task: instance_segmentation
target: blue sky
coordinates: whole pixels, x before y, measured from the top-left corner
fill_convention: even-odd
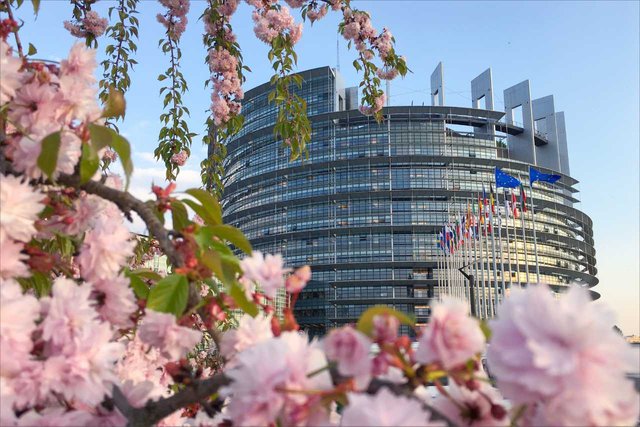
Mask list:
[[[446,104],[461,106],[470,106],[470,80],[488,67],[492,67],[497,109],[502,109],[502,90],[525,79],[530,79],[533,98],[554,94],[556,110],[565,111],[572,176],[580,181],[580,208],[593,218],[600,284],[595,288],[615,311],[625,334],[640,333],[639,224],[639,26],[639,2],[444,2],[387,0],[353,2],[355,7],[369,11],[377,28],[388,27],[396,37],[398,51],[406,56],[413,74],[392,83],[392,105],[428,103],[429,76],[439,61],[444,62]],[[142,1],[138,65],[133,75],[133,86],[127,97],[128,105],[127,118],[121,129],[134,146],[136,171],[132,189],[138,196],[147,196],[150,181],[163,182],[162,169],[151,159],[158,131],[161,108],[156,77],[168,62],[156,46],[164,31],[154,18],[160,9],[156,1]],[[201,40],[202,24],[198,19],[206,4],[201,1],[192,1],[189,25],[181,43],[183,51],[182,65],[191,91],[184,99],[192,113],[190,124],[192,131],[202,134],[210,95],[202,86],[207,74]],[[71,7],[67,2],[44,0],[38,18],[34,21],[27,1],[18,15],[26,21],[22,38],[37,45],[41,58],[58,59],[65,57],[74,39],[63,29],[62,21],[71,17]],[[336,64],[337,15],[329,15],[311,28],[307,23],[302,41],[297,45],[300,69]],[[270,77],[266,46],[253,37],[249,8],[243,4],[232,22],[242,46],[245,63],[254,70],[248,77],[246,88],[262,83]],[[199,185],[198,163],[206,153],[196,138],[192,158],[178,180],[181,187]],[[358,76],[350,65],[355,56],[340,39],[339,50],[341,69],[347,84],[357,84]],[[103,12],[115,2],[101,0],[94,9]],[[100,54],[106,41],[101,38]]]

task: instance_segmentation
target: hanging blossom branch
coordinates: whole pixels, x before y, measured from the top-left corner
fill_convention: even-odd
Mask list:
[[[159,143],[154,152],[155,157],[164,161],[166,169],[166,179],[175,180],[181,167],[190,154],[190,149],[193,137],[197,135],[190,132],[186,121],[184,117],[190,114],[189,109],[182,104],[182,97],[188,89],[187,83],[180,69],[181,51],[179,47],[179,41],[188,21],[186,16],[190,7],[190,0],[158,0],[161,4],[167,8],[166,14],[157,14],[157,19],[166,29],[166,39],[161,39],[159,43],[163,52],[170,55],[170,66],[165,73],[159,75],[158,80],[162,81],[168,79],[171,84],[160,89],[160,94],[165,93],[163,104],[165,109],[171,104],[170,109],[159,116],[163,126],[159,133]]]
[[[99,83],[100,91],[99,98],[105,104],[108,100],[110,90],[114,89],[125,95],[131,85],[131,79],[129,73],[138,62],[132,57],[137,51],[137,46],[133,39],[138,39],[139,31],[139,19],[135,16],[137,13],[138,0],[119,0],[118,5],[110,8],[108,14],[110,18],[116,12],[117,22],[106,29],[106,35],[114,40],[114,44],[109,45],[104,49],[107,57],[101,64],[103,68],[103,78]]]
[[[244,96],[242,85],[245,80],[244,71],[251,71],[248,67],[243,64],[243,60],[239,45],[230,23],[230,19],[236,11],[240,0],[209,0],[208,5],[202,16],[205,28],[203,43],[208,52],[204,62],[208,65],[211,76],[205,82],[205,87],[212,86],[211,105],[211,113],[206,122],[206,131],[203,138],[203,143],[209,146],[209,155],[201,163],[201,174],[203,183],[206,189],[213,192],[219,200],[222,194],[223,186],[222,180],[224,173],[223,161],[226,155],[226,148],[222,141],[227,138],[236,134],[241,128],[244,122],[244,117],[240,114],[241,108],[241,101]]]
[[[96,12],[91,10],[91,6],[98,0],[70,0],[73,7],[73,21],[64,21],[64,27],[74,36],[80,38],[84,38],[85,42],[88,47],[98,47],[97,39],[104,34],[108,24],[108,20],[102,17]]]

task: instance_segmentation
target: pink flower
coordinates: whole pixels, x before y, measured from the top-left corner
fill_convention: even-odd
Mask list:
[[[269,339],[273,337],[271,326],[271,316],[267,316],[259,315],[254,318],[246,314],[241,317],[237,328],[230,330],[223,334],[220,345],[220,351],[223,356],[228,359],[252,346]]]
[[[22,172],[29,177],[35,179],[41,178],[43,174],[37,164],[37,160],[42,148],[41,140],[47,136],[59,130],[56,126],[47,128],[39,128],[31,135],[20,138],[12,148],[13,163],[16,170]],[[68,130],[63,130],[60,135],[61,140],[56,167],[52,176],[56,177],[61,173],[72,174],[81,154],[81,141],[74,133]]]
[[[344,410],[340,425],[345,427],[352,426],[356,426],[360,427],[365,426],[404,426],[411,427],[445,425],[436,423],[429,421],[430,415],[427,411],[423,410],[421,403],[416,400],[401,396],[397,396],[392,393],[385,387],[380,390],[377,394],[373,396],[366,394],[352,393],[348,395],[349,403]]]
[[[150,347],[143,343],[137,335],[133,339],[126,344],[126,351],[116,365],[116,371],[118,376],[123,383],[129,381],[134,384],[149,382],[156,386],[150,394],[154,399],[167,394],[167,387],[174,382],[166,372],[164,367],[170,360],[162,356],[157,348]]]
[[[307,12],[307,17],[312,23],[323,18],[327,13],[328,9],[327,5],[323,5],[317,9],[309,9]]]
[[[108,25],[108,21],[106,18],[102,18],[97,12],[93,11],[88,11],[82,21],[83,26],[86,32],[91,34],[95,37],[99,37],[103,35]]]
[[[59,128],[61,124],[60,119],[64,112],[65,102],[62,96],[54,86],[46,83],[42,85],[37,79],[18,88],[12,106],[8,113],[10,120],[18,126],[31,132],[35,133],[42,132],[41,129],[52,129]]]
[[[127,328],[133,326],[131,316],[138,308],[134,294],[132,290],[129,286],[129,280],[122,276],[121,274],[109,280],[102,280],[94,282],[94,290],[99,302],[97,310],[101,318],[109,322],[114,326],[118,328]]]
[[[41,325],[42,333],[42,338],[50,343],[54,351],[71,355],[82,342],[88,340],[99,323],[97,319],[98,314],[91,305],[90,295],[93,290],[91,286],[87,284],[80,286],[74,281],[61,277],[55,280],[52,289],[52,296],[48,303],[47,315]]]
[[[88,84],[95,83],[95,78],[93,74],[97,66],[95,57],[96,55],[96,50],[88,48],[82,43],[75,43],[69,53],[68,58],[61,61],[60,66],[60,75],[72,77]]]
[[[7,43],[3,40],[0,40],[0,106],[11,100],[15,95],[16,91],[21,85],[22,76],[19,70],[22,66],[22,62],[19,58],[15,57],[11,54],[11,49]]]
[[[179,166],[183,166],[186,162],[188,156],[187,152],[183,150],[171,156],[171,162],[176,165]]]
[[[376,73],[380,79],[385,80],[391,80],[395,79],[398,75],[399,73],[397,69],[393,68],[389,68],[387,69],[377,69]]]
[[[183,327],[176,324],[175,315],[148,310],[138,329],[138,338],[143,342],[158,348],[163,356],[171,360],[177,360],[185,356],[202,338],[202,333],[191,328]]]
[[[400,325],[399,321],[396,317],[386,314],[382,315],[376,315],[373,319],[373,335],[376,342],[389,343],[393,343],[398,337],[398,329]]]
[[[284,268],[283,264],[283,260],[280,254],[274,255],[268,254],[265,256],[259,251],[253,251],[252,255],[241,260],[240,265],[244,276],[247,280],[255,282],[264,292],[269,298],[274,298],[278,289],[284,287],[284,280],[283,275],[290,270]]]
[[[239,0],[226,0],[225,2],[218,7],[218,12],[222,15],[226,17],[231,17],[235,12],[238,6],[239,2]]]
[[[587,290],[573,286],[566,295],[557,300],[545,285],[533,285],[524,290],[514,290],[511,295],[498,309],[498,319],[490,323],[493,334],[487,354],[489,367],[504,395],[515,404],[537,404],[540,416],[554,424],[562,425],[572,419],[581,421],[577,424],[596,425],[618,425],[637,417],[640,410],[632,385],[624,376],[638,363],[631,350],[621,337],[610,328],[614,321],[612,314],[598,304],[592,303]],[[577,414],[568,410],[569,403],[563,403],[560,399],[570,402],[581,401],[582,414]],[[561,408],[565,413],[557,412],[552,408]],[[635,395],[635,402],[629,397]]]
[[[425,364],[437,362],[446,370],[457,368],[484,350],[485,338],[476,320],[467,315],[467,306],[464,302],[447,297],[443,302],[434,306],[433,312],[429,323],[424,330],[419,340],[419,346],[415,353],[415,360],[419,363]]]
[[[350,326],[346,326],[339,329],[332,330],[323,341],[323,345],[328,359],[338,362],[338,370],[341,375],[357,377],[368,377],[372,369],[372,361],[369,354],[372,343],[365,335]]]
[[[475,427],[499,427],[501,426],[506,427],[510,425],[510,420],[503,406],[503,399],[497,390],[484,382],[478,381],[479,385],[479,389],[473,391],[454,383],[456,382],[451,380],[447,391],[450,396],[439,395],[433,402],[433,407],[445,416],[456,425]]]
[[[110,396],[114,384],[118,380],[115,371],[115,364],[120,358],[124,351],[124,344],[111,341],[112,335],[111,327],[104,323],[99,323],[94,326],[89,334],[80,341],[74,352],[50,357],[45,361],[46,369],[57,373],[51,383],[51,389],[60,393],[68,399],[94,406],[103,401],[105,396]]]
[[[2,215],[0,215],[0,237],[5,236],[24,242],[29,242],[36,231],[34,223],[44,206],[45,195],[36,190],[26,182],[22,183],[20,179],[11,175],[0,175],[0,204],[2,207]]]
[[[287,291],[290,293],[298,293],[304,288],[311,278],[311,270],[308,265],[299,268],[294,271],[286,280],[285,286]]]
[[[4,279],[8,279],[20,277],[27,277],[31,275],[27,266],[24,262],[30,258],[21,252],[24,248],[24,244],[20,242],[15,241],[0,231],[0,278]]]
[[[127,258],[131,256],[136,243],[130,239],[130,234],[128,230],[122,223],[121,217],[117,216],[102,219],[92,229],[87,232],[78,259],[81,269],[82,277],[89,281],[96,282],[102,280],[108,280],[115,276],[126,263]]]
[[[40,303],[36,298],[30,295],[24,295],[19,284],[12,280],[2,280],[0,286],[0,376],[7,377],[15,375],[22,370],[26,363],[30,358],[30,353],[33,347],[32,334],[36,328],[36,322],[40,316]]]
[[[309,343],[306,335],[293,332],[285,332],[280,337],[269,339],[247,349],[236,356],[237,366],[226,373],[233,381],[229,387],[222,392],[224,396],[232,395],[227,412],[235,425],[267,425],[278,421],[283,425],[306,425],[306,421],[315,413],[325,411],[316,397],[302,393],[288,393],[287,390],[328,390],[332,388],[330,375],[325,370],[312,376],[307,375],[328,365],[326,359],[315,342]]]

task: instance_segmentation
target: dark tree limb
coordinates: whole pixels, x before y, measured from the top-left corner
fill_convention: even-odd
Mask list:
[[[117,205],[120,210],[126,214],[128,214],[132,211],[136,212],[145,223],[151,235],[158,240],[160,247],[167,256],[172,265],[176,268],[183,265],[183,259],[175,249],[170,238],[169,233],[164,227],[153,211],[150,206],[128,193],[114,189],[96,181],[92,181],[82,184],[77,176],[61,174],[57,179],[57,183],[83,190],[90,194],[96,195]]]
[[[115,406],[128,420],[128,426],[133,427],[145,427],[153,425],[176,411],[194,403],[198,403],[207,399],[221,388],[231,383],[231,379],[224,374],[220,373],[206,379],[193,382],[177,393],[167,398],[163,398],[156,401],[148,401],[144,407],[139,408],[135,408],[130,405],[126,398],[118,388],[114,386],[113,397],[113,402]]]

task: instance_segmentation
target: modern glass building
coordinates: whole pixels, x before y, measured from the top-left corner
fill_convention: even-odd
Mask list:
[[[295,311],[301,326],[314,334],[321,334],[329,327],[354,322],[365,309],[381,303],[414,315],[419,323],[427,322],[433,300],[439,298],[441,272],[436,237],[455,212],[466,212],[469,203],[492,182],[496,166],[526,182],[530,164],[543,172],[560,174],[563,178],[555,185],[537,183],[534,187],[536,233],[540,280],[559,292],[570,286],[594,287],[597,283],[591,219],[575,207],[577,181],[570,177],[564,115],[554,110],[553,97],[531,100],[528,80],[504,91],[506,112],[494,111],[491,73],[489,69],[472,81],[473,104],[470,108],[445,106],[441,64],[431,77],[433,106],[395,106],[383,108],[385,119],[382,123],[358,113],[357,88],[345,88],[340,75],[333,68],[325,67],[300,72],[305,81],[301,89],[294,88],[307,102],[313,131],[308,160],[289,162],[286,150],[273,137],[273,126],[277,111],[266,99],[271,88],[268,82],[248,91],[244,102],[245,126],[239,134],[227,141],[226,175],[223,199],[224,221],[243,230],[256,250],[283,254],[289,266],[311,265],[314,279],[299,298]],[[512,236],[500,259],[511,268],[506,288],[533,281],[533,223],[527,215],[524,230],[516,242]],[[503,240],[508,226],[521,226],[510,220],[504,224]],[[524,262],[528,251],[529,265]]]

